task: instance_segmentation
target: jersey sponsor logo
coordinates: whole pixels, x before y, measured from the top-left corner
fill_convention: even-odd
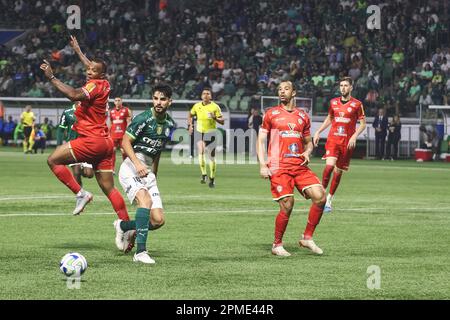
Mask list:
[[[299,116],[304,119],[305,119],[305,114],[300,111],[299,112]]]
[[[347,134],[345,132],[345,128],[343,126],[339,126],[334,134],[334,135],[339,136],[347,136]]]
[[[276,115],[280,114],[280,111],[278,110],[274,110],[273,112],[272,110],[272,115]]]
[[[283,156],[286,158],[298,158],[300,157],[299,150],[300,150],[298,145],[297,143],[293,143],[288,146],[288,148],[291,153],[288,153]]]
[[[290,123],[287,124],[291,131],[294,131],[296,126],[296,124]]]
[[[124,120],[119,120],[115,119],[117,120],[113,120],[113,124],[119,124],[124,122]]]
[[[350,105],[353,107],[357,106],[356,105],[355,101],[354,103],[353,101]]]
[[[333,105],[337,105],[338,104],[337,101],[333,101],[332,104]]]
[[[280,131],[280,136],[283,138],[302,138],[302,134],[300,132],[296,131],[289,130],[291,131]]]
[[[345,116],[345,112],[339,112],[339,117],[336,117],[335,120],[336,122],[343,123],[348,123],[352,120],[350,118],[346,118]]]

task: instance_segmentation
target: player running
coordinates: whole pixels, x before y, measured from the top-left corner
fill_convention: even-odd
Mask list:
[[[115,107],[109,111],[110,121],[110,135],[112,139],[114,144],[113,159],[113,168],[115,171],[116,151],[118,147],[121,152],[123,161],[127,157],[122,147],[121,148],[122,139],[127,127],[131,120],[132,116],[132,112],[128,107],[124,106],[120,97],[116,97],[114,100]]]
[[[77,106],[80,102],[77,102],[70,107],[64,110],[61,116],[60,121],[58,128],[58,134],[62,137],[64,137],[64,141],[68,142],[77,138],[78,136],[77,132],[72,128],[76,121],[75,111]],[[93,166],[85,162],[81,163],[68,164],[72,169],[73,175],[78,183],[82,188],[82,181],[81,177],[91,178],[95,175],[92,167]]]
[[[318,130],[314,135],[313,142],[316,147],[320,139],[320,133],[326,129],[331,123],[331,127],[325,147],[326,152],[322,159],[326,159],[326,164],[322,178],[322,184],[326,191],[333,169],[334,173],[326,203],[324,210],[326,213],[332,211],[332,201],[335,193],[339,185],[343,172],[348,170],[352,154],[356,145],[356,138],[366,129],[366,123],[363,105],[360,101],[351,96],[353,80],[349,77],[345,77],[340,80],[340,88],[341,96],[331,100],[328,115]],[[358,119],[360,124],[356,131],[356,125]]]
[[[200,134],[197,143],[199,162],[202,176],[201,183],[205,184],[207,179],[206,162],[206,158],[205,153],[210,142],[205,142],[205,135],[213,133],[216,129],[216,123],[223,125],[225,121],[222,115],[220,107],[212,101],[212,92],[210,88],[204,88],[201,95],[202,102],[195,103],[188,114],[188,129],[191,136],[193,132],[193,117],[196,116],[197,120],[197,126],[196,130]],[[216,164],[215,157],[215,148],[211,149],[209,165],[210,169],[209,182],[209,187],[214,189],[215,185]]]
[[[87,68],[87,83],[82,87],[77,89],[65,84],[54,76],[52,68],[46,59],[40,67],[54,87],[72,101],[81,101],[80,105],[76,108],[75,113],[77,120],[73,128],[78,134],[78,138],[58,147],[48,158],[48,165],[57,178],[76,194],[77,202],[73,214],[78,215],[93,198],[92,194],[84,189],[79,185],[66,165],[74,163],[85,162],[92,164],[98,184],[111,203],[119,218],[123,220],[130,220],[122,195],[114,186],[112,159],[113,142],[109,136],[108,128],[106,124],[107,112],[107,105],[110,89],[109,82],[105,79],[106,63],[99,59],[89,60],[80,50],[76,38],[71,36],[71,45]]]
[[[153,107],[134,117],[127,129],[123,139],[122,146],[128,156],[120,166],[119,175],[119,180],[131,203],[136,202],[137,206],[135,221],[123,221],[119,219],[114,222],[116,233],[116,243],[119,249],[128,246],[126,236],[124,242],[120,242],[124,232],[136,231],[137,250],[132,261],[150,264],[155,263],[146,250],[146,243],[149,230],[156,230],[164,224],[164,215],[162,203],[156,181],[160,155],[165,142],[170,139],[171,132],[175,125],[174,121],[166,112],[171,103],[172,90],[170,86],[163,84],[158,84],[152,90]]]
[[[321,255],[323,251],[315,243],[312,238],[316,227],[320,221],[325,203],[325,191],[316,175],[308,168],[309,158],[313,148],[312,139],[310,135],[310,119],[304,111],[296,108],[295,104],[295,87],[291,81],[283,81],[278,88],[278,94],[281,104],[267,110],[264,116],[263,123],[260,129],[257,144],[257,151],[260,164],[260,173],[261,177],[270,179],[273,199],[279,203],[280,210],[275,221],[275,238],[272,248],[272,254],[279,256],[290,256],[291,254],[284,249],[282,240],[294,205],[294,185],[303,197],[312,200],[306,228],[299,241],[299,246],[309,248],[313,253]],[[265,148],[268,135],[270,137],[268,149],[268,161],[266,161],[266,153]]]

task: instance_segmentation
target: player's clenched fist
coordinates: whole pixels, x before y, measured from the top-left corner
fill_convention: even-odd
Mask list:
[[[270,177],[271,176],[271,172],[270,169],[266,166],[261,166],[260,169],[260,174],[262,178],[266,179]]]
[[[47,60],[43,60],[44,62],[45,63],[41,64],[40,69],[44,71],[44,73],[47,78],[51,78],[53,76],[53,72],[49,62]]]

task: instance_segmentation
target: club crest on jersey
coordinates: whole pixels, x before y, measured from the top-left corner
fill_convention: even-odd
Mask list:
[[[283,188],[281,185],[278,185],[277,187],[277,191],[280,192],[282,192]]]
[[[352,112],[353,109],[349,107],[347,110],[349,113]]]
[[[296,126],[295,124],[289,123],[287,124],[291,131],[294,131]]]
[[[303,124],[303,120],[302,119],[298,119],[298,122],[301,126]]]
[[[158,126],[156,131],[159,136],[162,132],[163,128],[160,126]]]

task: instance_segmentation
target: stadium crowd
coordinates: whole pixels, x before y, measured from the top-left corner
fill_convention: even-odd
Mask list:
[[[314,97],[316,112],[326,112],[329,99],[337,95],[337,78],[350,75],[355,82],[353,95],[364,102],[367,115],[375,115],[378,107],[385,106],[389,115],[415,113],[417,104],[449,104],[450,98],[449,2],[445,1],[405,0],[386,1],[352,0],[293,1],[277,0],[184,1],[178,0],[156,1],[127,1],[97,0],[93,1],[78,1],[81,8],[82,31],[74,32],[87,55],[105,59],[109,66],[107,76],[112,85],[112,96],[148,98],[150,85],[162,80],[170,82],[175,90],[174,98],[198,99],[203,86],[211,86],[215,99],[225,102],[239,100],[243,111],[259,104],[259,95],[274,95],[277,84],[282,80],[293,80],[298,88],[298,96]],[[63,0],[14,1],[14,6],[5,0],[0,0],[0,27],[18,27],[30,30],[13,47],[0,47],[0,96],[59,97],[38,68],[43,58],[50,59],[58,77],[72,86],[82,86],[84,79],[83,67],[69,45],[69,36],[66,28],[67,6],[78,2]],[[381,9],[381,30],[370,30],[367,26],[367,6],[377,3]]]

